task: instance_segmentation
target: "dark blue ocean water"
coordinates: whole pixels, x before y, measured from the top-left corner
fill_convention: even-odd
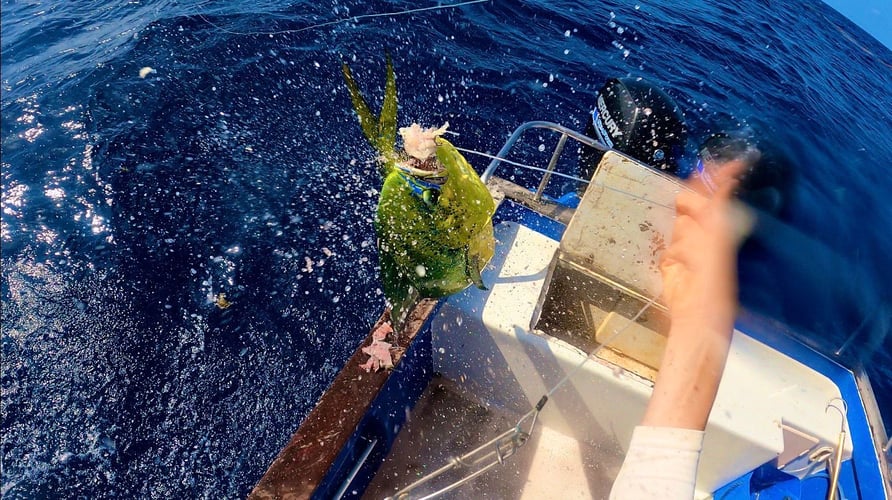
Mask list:
[[[309,29],[312,25],[355,16],[432,6],[407,2],[184,2],[165,0],[42,3],[2,0],[2,497],[240,497],[248,492],[366,332],[385,304],[378,285],[372,219],[379,183],[340,77],[340,62],[348,60],[364,86],[380,92],[385,49],[393,53],[400,90],[400,124],[450,122],[460,146],[494,153],[517,124],[539,118],[582,129],[598,88],[609,76],[644,76],[660,84],[682,104],[691,132],[691,151],[700,137],[724,127],[745,128],[789,159],[796,178],[783,213],[768,223],[772,237],[743,251],[743,305],[786,322],[828,353],[857,333],[842,353],[847,362],[866,362],[888,423],[892,420],[891,336],[892,315],[892,179],[892,52],[818,1],[629,2],[503,1],[389,17],[366,18]],[[223,292],[233,305],[220,310],[212,299]],[[145,66],[156,70],[142,80],[138,72]]]

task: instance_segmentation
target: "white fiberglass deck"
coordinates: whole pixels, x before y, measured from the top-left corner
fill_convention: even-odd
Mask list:
[[[389,456],[364,494],[366,499],[380,499],[388,496],[433,470],[448,463],[450,459],[477,447],[515,425],[520,416],[484,405],[464,394],[450,381],[436,376],[413,411],[410,419],[400,433]],[[529,440],[517,454],[471,482],[447,494],[441,498],[538,499],[558,498],[583,500],[606,497],[622,462],[622,451],[611,442],[599,443],[583,443],[549,428],[537,426]],[[442,487],[463,477],[458,473],[450,473],[440,479],[429,488],[418,490],[411,498],[417,498],[435,491],[434,486]],[[555,485],[567,486],[556,490]]]

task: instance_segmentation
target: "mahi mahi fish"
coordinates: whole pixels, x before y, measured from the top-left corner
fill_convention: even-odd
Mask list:
[[[385,295],[391,307],[391,321],[399,328],[413,303],[420,297],[443,297],[460,291],[472,284],[485,290],[480,274],[495,252],[492,219],[495,207],[491,194],[461,153],[442,136],[448,124],[438,128],[423,128],[417,124],[399,130],[403,140],[403,148],[396,148],[397,120],[397,98],[396,81],[391,58],[387,55],[385,89],[380,116],[375,119],[347,64],[343,64],[342,69],[354,108],[365,136],[378,154],[379,171],[384,180],[379,199],[375,221],[381,277]]]

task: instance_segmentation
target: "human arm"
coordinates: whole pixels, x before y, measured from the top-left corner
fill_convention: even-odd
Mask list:
[[[641,425],[703,430],[713,404],[729,350],[738,305],[736,259],[741,233],[740,206],[732,197],[737,184],[733,171],[744,169],[743,165],[736,168],[729,166],[726,170],[729,174],[716,191],[709,196],[702,190],[686,191],[679,194],[676,201],[676,218],[671,242],[663,256],[660,267],[663,279],[664,297],[670,311],[670,330],[653,393]]]
[[[702,186],[692,185],[693,191],[680,193],[676,201],[677,214],[671,242],[661,261],[665,300],[670,309],[670,330],[653,393],[640,426],[635,429],[630,447],[622,468],[611,492],[611,499],[635,498],[692,499],[704,429],[715,398],[729,349],[737,307],[737,282],[736,257],[741,231],[740,210],[731,198],[736,183],[732,176],[711,196]]]

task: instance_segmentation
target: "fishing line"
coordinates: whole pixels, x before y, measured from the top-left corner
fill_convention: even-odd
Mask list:
[[[226,33],[236,35],[267,35],[271,36],[302,32],[319,28],[350,22],[357,22],[361,20],[379,17],[391,17],[433,10],[456,8],[468,5],[487,2],[492,0],[468,0],[458,3],[417,8],[399,11],[371,14],[363,14],[317,24],[301,28],[267,32],[239,32],[227,29],[214,23],[207,18],[204,14],[198,13],[196,15],[210,25]]]
[[[675,207],[661,203],[643,196],[610,186],[601,182],[594,182],[575,176],[545,169],[517,162],[491,154],[463,148],[454,147],[460,151],[485,157],[515,166],[556,176],[588,184],[593,184],[601,188],[616,192],[627,196],[639,200],[674,211]]]
[[[629,327],[636,322],[643,314],[647,310],[656,302],[657,298],[653,297],[631,318],[621,328],[611,335],[602,343],[594,349],[575,367],[570,371],[545,395],[550,396],[555,392],[583,367],[590,359],[596,356],[604,348],[609,345],[619,337]]]
[[[577,374],[588,361],[596,356],[601,350],[609,345],[614,341],[642,316],[644,312],[650,308],[656,301],[657,297],[652,297],[643,307],[618,330],[595,348],[573,368],[566,373],[554,386],[543,395],[533,409],[519,419],[515,427],[520,428],[521,423],[528,418],[532,416],[534,418],[533,425],[535,425],[535,418],[544,406],[549,398],[573,377]],[[532,431],[532,425],[530,430]]]
[[[504,163],[532,170],[567,178],[588,184],[590,181],[574,176],[553,171],[550,172],[546,169],[517,162],[486,153],[459,147],[455,147],[457,150],[468,153],[474,154],[492,159],[496,159]]]
[[[602,343],[595,348],[573,368],[565,373],[565,375],[549,390],[542,396],[532,410],[520,418],[515,426],[516,429],[520,429],[521,424],[528,418],[533,417],[533,421],[530,427],[529,435],[535,426],[536,418],[551,396],[563,386],[574,376],[578,373],[589,360],[594,358],[602,349],[606,347],[614,341],[642,316],[644,312],[650,308],[656,301],[658,297],[652,297],[643,307],[618,330],[611,335]]]

